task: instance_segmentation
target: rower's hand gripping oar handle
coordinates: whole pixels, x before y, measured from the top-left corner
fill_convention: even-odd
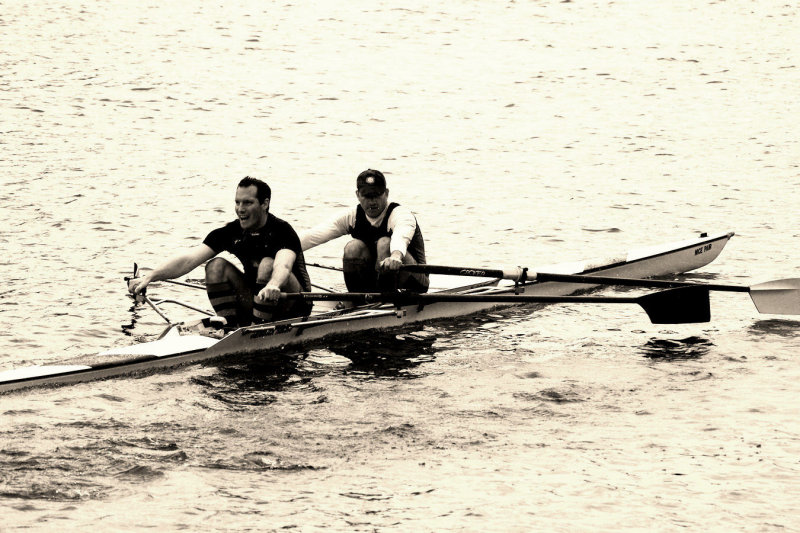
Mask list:
[[[138,264],[134,263],[133,271],[133,275],[124,277],[124,281],[126,281],[128,290],[132,299],[133,298],[136,303],[143,303],[147,300],[146,293],[146,287],[137,293],[135,294],[130,291],[131,283],[134,280],[140,277],[139,272]]]
[[[126,276],[124,279],[128,286],[129,294],[137,304],[146,303],[162,318],[169,324],[173,323],[160,309],[157,304],[150,299],[146,294],[146,287],[137,293],[135,294],[130,293],[130,282],[138,278],[139,271],[138,264],[134,262],[133,276]]]

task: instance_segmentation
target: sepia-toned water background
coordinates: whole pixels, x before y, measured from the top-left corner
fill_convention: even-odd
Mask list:
[[[135,262],[151,268],[232,218],[235,183],[246,174],[262,177],[273,187],[272,212],[302,230],[354,203],[355,175],[369,166],[386,172],[392,199],[413,208],[425,235],[429,262],[473,266],[528,266],[600,256],[720,230],[738,233],[716,261],[686,279],[746,285],[800,275],[800,106],[799,7],[785,1],[453,2],[100,2],[11,0],[0,7],[0,369],[57,362],[156,337],[165,324],[150,308],[133,308],[122,280]],[[371,333],[274,357],[226,360],[153,374],[0,395],[0,502],[4,530],[64,530],[531,531],[800,531],[800,323],[796,317],[759,315],[745,294],[714,293],[710,324],[654,326],[638,308],[590,305],[529,307],[386,333]],[[310,251],[308,261],[338,265],[342,240]],[[205,305],[204,295],[162,285],[156,293]],[[339,273],[312,268],[313,282],[342,289]]]

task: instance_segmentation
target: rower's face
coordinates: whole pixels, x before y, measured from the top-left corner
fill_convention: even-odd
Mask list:
[[[357,198],[362,208],[368,216],[374,218],[380,215],[383,210],[385,209],[388,204],[388,195],[389,191],[387,188],[382,194],[376,195],[373,193],[362,194],[361,192],[356,191]]]
[[[269,198],[263,204],[258,201],[257,194],[257,188],[252,185],[247,187],[238,187],[236,191],[235,200],[235,210],[241,226],[245,230],[249,230],[256,229],[262,226],[266,221],[269,204]]]

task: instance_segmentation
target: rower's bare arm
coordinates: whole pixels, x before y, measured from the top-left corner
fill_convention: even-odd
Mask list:
[[[264,299],[274,301],[278,299],[281,292],[281,288],[285,286],[291,274],[294,263],[296,259],[296,253],[289,249],[281,249],[276,253],[273,264],[272,276],[264,288],[260,291],[259,296]]]
[[[154,281],[160,281],[172,279],[187,274],[200,265],[215,256],[216,252],[205,244],[201,244],[184,253],[170,259],[141,278],[134,278],[129,283],[129,291],[134,294],[138,294]]]

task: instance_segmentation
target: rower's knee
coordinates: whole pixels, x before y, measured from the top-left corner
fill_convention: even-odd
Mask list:
[[[265,284],[271,279],[273,270],[274,262],[273,258],[266,257],[261,260],[258,267],[257,276],[257,283]]]
[[[345,260],[352,259],[358,259],[365,260],[369,259],[370,253],[369,249],[365,243],[358,239],[353,239],[346,244],[344,248],[343,257]]]
[[[215,257],[208,261],[205,267],[205,273],[206,283],[219,283],[228,281],[229,275],[229,269],[233,267],[230,262],[223,258],[219,257]]]
[[[391,238],[387,236],[388,237],[381,237],[377,242],[377,251],[378,259],[381,260],[389,256],[390,254],[390,246]]]
[[[343,258],[343,270],[347,279],[349,273],[357,273],[358,277],[367,275],[374,270],[374,263],[375,259],[370,250],[364,242],[358,239],[353,239],[347,243],[344,249]]]

